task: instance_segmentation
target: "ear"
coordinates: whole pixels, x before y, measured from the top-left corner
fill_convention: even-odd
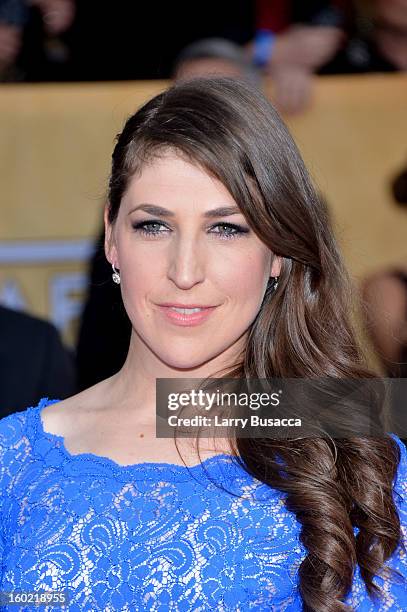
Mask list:
[[[107,260],[116,267],[120,269],[118,262],[117,251],[114,234],[114,227],[110,222],[108,217],[109,213],[109,205],[108,202],[105,206],[104,213],[105,238],[104,245],[105,255]]]
[[[270,277],[279,277],[281,271],[282,261],[282,257],[273,254],[272,257],[271,265],[270,270]]]

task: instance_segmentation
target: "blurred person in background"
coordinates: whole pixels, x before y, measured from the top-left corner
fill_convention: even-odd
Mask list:
[[[407,260],[394,265],[390,268],[376,272],[364,280],[362,284],[362,292],[365,308],[364,312],[366,329],[386,376],[391,377],[407,378]],[[392,192],[396,203],[401,206],[407,206],[407,167],[395,179],[392,183]]]
[[[19,312],[0,306],[0,419],[12,413],[23,410],[28,405],[35,405],[41,397],[67,397],[76,391],[74,360],[63,344],[55,327],[47,322],[27,314]]]
[[[376,353],[379,358],[386,376],[407,378],[407,262],[404,264],[372,274],[363,282],[362,291],[365,305],[366,327]]]
[[[373,273],[362,282],[362,294],[364,306],[363,315],[366,330],[386,377],[407,379],[407,259],[389,268]],[[402,381],[394,381],[394,385],[390,388],[391,408],[391,415],[397,425],[404,428],[403,441],[407,446],[407,399],[406,395],[407,387]],[[407,165],[392,181],[391,188],[395,202],[402,207],[407,206]]]
[[[372,0],[368,2],[344,0],[314,0],[305,3],[294,0],[257,0],[256,34],[253,42],[249,47],[254,62],[273,78],[274,99],[281,112],[296,113],[306,109],[311,99],[314,74],[342,74],[406,70],[407,64],[406,34],[407,30],[407,0]]]
[[[220,38],[207,38],[192,43],[183,49],[177,57],[174,65],[172,78],[175,81],[204,76],[218,75],[242,78],[256,86],[260,86],[260,77],[259,72],[248,59],[243,47],[229,40]]]
[[[371,72],[382,72],[403,71],[407,70],[407,0],[360,0],[355,2],[351,26],[345,43],[337,54],[320,72],[324,74],[335,74],[342,73],[351,74]]]
[[[76,11],[76,5],[75,0],[30,0],[28,18],[24,33],[23,44],[19,60],[25,81],[33,82],[50,81],[64,81],[74,79],[71,54],[72,38],[72,27],[74,23]]]
[[[99,81],[170,78],[174,60],[184,47],[200,39],[210,37],[221,37],[240,45],[250,41],[254,32],[254,17],[253,0],[226,0],[221,3],[210,0],[198,6],[192,2],[164,3],[137,3],[132,0],[96,3],[88,0],[0,0],[0,3],[10,3],[20,6],[26,16],[24,22],[19,21],[17,31],[8,32],[3,36],[6,47],[14,46],[6,51],[13,54],[12,60],[19,70],[10,74],[8,80],[41,81]]]
[[[376,12],[374,26],[374,41],[378,52],[384,60],[388,62],[390,66],[397,70],[407,71],[407,0],[376,0]]]
[[[23,36],[23,32],[27,19],[27,6],[23,0],[0,0],[0,82],[4,82],[21,80],[22,76],[16,64],[22,46]]]
[[[273,78],[275,104],[285,113],[294,113],[303,110],[309,102],[312,83],[312,75],[317,72],[336,55],[344,41],[352,7],[349,0],[336,1],[313,0],[306,2],[298,0],[256,0],[256,21],[257,31],[252,47],[253,61]]]
[[[73,76],[71,72],[69,31],[74,21],[75,13],[75,0],[0,0],[0,80],[4,82],[10,81],[59,81],[68,80]]]

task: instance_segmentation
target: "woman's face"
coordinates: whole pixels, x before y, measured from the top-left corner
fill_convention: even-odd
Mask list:
[[[222,355],[237,355],[245,343],[245,334],[259,311],[270,276],[278,276],[281,262],[259,239],[249,227],[232,196],[221,182],[193,163],[189,163],[174,153],[166,153],[143,167],[141,173],[133,177],[122,200],[117,219],[112,228],[106,220],[106,250],[108,259],[120,270],[123,301],[137,338],[141,340],[140,349],[150,351],[169,367],[186,369],[195,368]],[[197,313],[189,314],[175,311],[176,306],[181,307],[201,307]]]

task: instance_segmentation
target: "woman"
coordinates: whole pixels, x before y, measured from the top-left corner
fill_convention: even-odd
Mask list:
[[[321,437],[286,440],[238,438],[234,443],[222,438],[207,444],[200,464],[186,439],[179,454],[172,439],[155,438],[155,383],[157,378],[203,378],[220,374],[229,378],[305,377],[368,378],[349,320],[348,280],[325,211],[315,193],[300,156],[284,125],[267,100],[242,82],[221,78],[186,81],[155,97],[127,121],[114,149],[106,214],[106,252],[133,328],[127,361],[116,375],[65,401],[46,401],[0,422],[2,458],[2,591],[62,591],[70,597],[69,610],[315,610],[376,609],[375,593],[381,588],[383,609],[401,610],[407,606],[405,539],[399,525],[407,525],[407,451],[397,437],[330,439]],[[379,575],[385,563],[396,572]],[[204,306],[196,315],[181,310]]]

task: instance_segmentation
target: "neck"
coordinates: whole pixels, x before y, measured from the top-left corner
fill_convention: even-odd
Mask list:
[[[209,376],[219,377],[226,372],[226,368],[239,361],[239,356],[242,350],[243,338],[220,355],[196,367],[188,368],[176,368],[160,360],[133,330],[128,354],[122,369],[110,379],[109,403],[116,406],[117,410],[122,410],[133,416],[136,421],[151,426],[155,425],[156,407],[156,378],[192,378],[203,379]]]

